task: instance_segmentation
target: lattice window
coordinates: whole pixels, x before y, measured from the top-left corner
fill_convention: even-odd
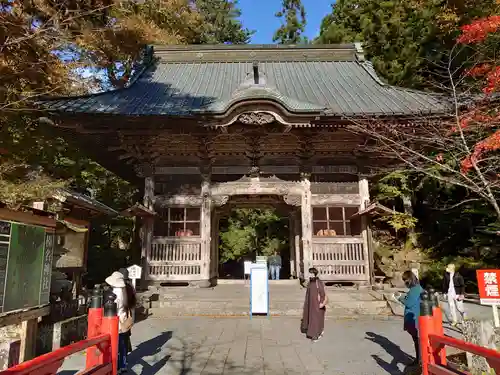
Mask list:
[[[186,236],[200,236],[200,222],[201,212],[200,207],[166,207],[158,211],[158,216],[155,222],[154,235],[157,236],[179,237]]]
[[[313,213],[312,217],[313,221],[313,236],[357,236],[361,234],[361,222],[359,218],[351,219],[352,216],[358,212],[359,208],[356,206],[319,206],[317,207],[313,207]]]

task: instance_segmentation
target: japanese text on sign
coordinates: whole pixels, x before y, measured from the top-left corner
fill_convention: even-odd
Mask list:
[[[499,288],[500,270],[477,270],[477,276],[478,286],[480,298],[482,304],[500,304],[500,292]]]

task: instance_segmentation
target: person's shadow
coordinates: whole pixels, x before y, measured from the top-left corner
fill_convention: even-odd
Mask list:
[[[413,362],[413,358],[401,349],[399,345],[396,344],[384,336],[377,334],[373,332],[366,332],[366,336],[365,339],[369,340],[381,346],[386,352],[392,356],[392,359],[389,363],[377,355],[372,355],[372,358],[376,361],[379,366],[392,375],[402,375],[406,373],[399,369],[398,364],[402,364],[406,368]]]
[[[167,331],[147,341],[140,343],[128,356],[129,374],[142,375],[155,375],[161,370],[170,358],[170,356],[165,354],[165,355],[157,361],[155,357],[154,365],[147,362],[145,357],[154,356],[161,353],[164,346],[172,337],[172,331]],[[142,365],[142,371],[138,372],[132,368],[137,365]]]

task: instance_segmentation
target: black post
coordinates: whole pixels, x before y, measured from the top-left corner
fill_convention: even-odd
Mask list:
[[[109,317],[116,316],[117,314],[117,305],[115,301],[117,296],[113,293],[108,293],[105,298],[106,299],[104,303],[104,317]]]
[[[102,308],[103,306],[103,291],[100,284],[96,284],[93,289],[92,292],[90,302],[90,308]]]
[[[429,293],[432,306],[433,307],[439,307],[439,300],[435,290],[431,287],[430,289],[429,287]]]
[[[421,295],[420,312],[420,316],[432,316],[432,303],[430,300],[429,295],[427,291],[424,291]]]

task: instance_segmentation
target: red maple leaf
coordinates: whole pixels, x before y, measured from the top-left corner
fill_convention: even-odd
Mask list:
[[[466,25],[461,28],[462,34],[457,38],[457,42],[461,44],[472,44],[484,41],[488,35],[497,31],[500,27],[500,16],[496,15],[476,20],[470,24]]]

